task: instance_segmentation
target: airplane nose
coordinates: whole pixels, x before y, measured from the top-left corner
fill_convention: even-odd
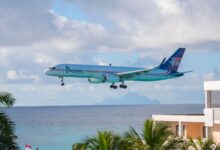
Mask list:
[[[50,75],[50,70],[48,70],[44,73],[47,75]]]

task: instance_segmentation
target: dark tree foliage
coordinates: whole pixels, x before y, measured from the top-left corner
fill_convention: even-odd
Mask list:
[[[8,116],[2,111],[0,111],[0,150],[19,150],[19,148],[16,142],[16,138],[17,138],[14,132],[15,130],[15,126],[14,122],[12,122]],[[9,93],[5,92],[1,92],[0,95],[0,105],[4,106],[9,107],[13,105],[15,101],[15,98]]]

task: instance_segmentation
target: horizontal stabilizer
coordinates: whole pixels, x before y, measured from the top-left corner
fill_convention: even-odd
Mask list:
[[[189,73],[194,71],[186,71],[184,72],[179,72],[173,73],[170,75],[177,76],[181,76],[185,74],[185,73]]]
[[[180,72],[184,74],[187,73],[194,72],[192,71],[187,71],[183,72]]]

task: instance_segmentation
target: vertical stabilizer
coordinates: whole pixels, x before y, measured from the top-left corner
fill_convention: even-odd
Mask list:
[[[185,51],[185,48],[179,48],[167,61],[159,66],[159,68],[171,71],[172,72],[177,72],[178,69],[180,64]]]

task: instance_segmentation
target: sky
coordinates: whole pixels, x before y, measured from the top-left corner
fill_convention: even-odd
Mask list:
[[[179,0],[113,0],[109,1],[105,0],[92,0],[88,1],[84,0],[36,0],[8,0],[6,1],[0,1],[0,90],[11,92],[17,100],[15,104],[17,106],[67,105],[94,105],[110,98],[117,99],[133,93],[152,99],[158,100],[163,104],[204,103],[203,81],[219,80],[220,76],[220,0],[210,0],[207,4],[207,0],[189,0],[185,1]],[[162,61],[163,57],[169,57],[178,47],[186,47],[186,52],[179,69],[181,71],[193,70],[193,72],[188,74],[181,78],[156,82],[127,82],[128,90],[121,89],[117,90],[110,89],[108,84],[101,84],[97,85],[89,84],[86,79],[81,79],[65,78],[66,86],[61,88],[60,83],[60,79],[53,77],[45,76],[45,70],[49,67],[61,63],[69,63],[103,65],[111,63],[116,66],[155,67]]]

